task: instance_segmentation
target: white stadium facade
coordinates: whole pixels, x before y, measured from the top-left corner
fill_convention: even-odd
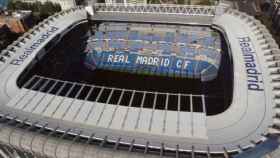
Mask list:
[[[63,11],[48,18],[23,35],[0,53],[0,127],[0,143],[5,147],[31,155],[61,158],[102,157],[189,157],[230,157],[257,148],[266,148],[261,145],[270,141],[271,137],[280,133],[279,129],[280,123],[278,116],[280,112],[280,71],[279,67],[280,55],[279,47],[265,26],[253,17],[222,4],[215,6],[140,5],[106,4],[95,4],[88,7],[79,7]],[[167,106],[161,110],[154,108],[134,107],[129,104],[125,106],[120,106],[118,101],[114,106],[107,101],[103,102],[97,102],[103,91],[114,88],[90,85],[35,75],[21,87],[18,82],[30,71],[31,67],[44,58],[54,46],[60,43],[61,39],[79,25],[101,21],[155,23],[208,26],[220,31],[225,39],[233,67],[233,79],[232,100],[229,107],[221,113],[214,115],[206,115],[204,95],[190,94],[186,95],[190,100],[190,111],[168,110]],[[79,94],[86,85],[90,91],[97,87],[100,89],[94,102],[78,98]],[[55,93],[48,93],[53,90],[42,91],[48,84],[52,84],[51,89],[60,83],[63,88],[67,83],[71,86],[64,96],[60,96]],[[195,102],[194,97],[201,98],[202,111],[198,112],[194,111]],[[78,85],[80,89],[71,98],[71,89]],[[122,96],[126,91],[118,88]],[[138,91],[132,90],[131,95],[134,95]],[[109,98],[112,94],[113,90],[109,94]]]

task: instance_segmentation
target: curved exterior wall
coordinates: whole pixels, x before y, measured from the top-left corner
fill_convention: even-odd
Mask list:
[[[209,156],[212,153],[219,153],[228,156],[228,152],[240,151],[255,146],[257,142],[265,141],[268,133],[274,134],[278,132],[279,120],[276,114],[280,112],[278,108],[280,103],[278,90],[280,86],[279,82],[279,48],[268,31],[260,22],[245,14],[234,10],[228,9],[222,14],[214,17],[212,25],[223,30],[228,40],[234,63],[234,86],[234,95],[233,102],[230,108],[222,114],[206,117],[206,127],[207,131],[206,138],[201,139],[176,136],[170,136],[158,135],[151,133],[132,132],[124,130],[115,130],[79,123],[51,118],[29,113],[23,110],[16,110],[12,107],[13,103],[10,101],[21,92],[26,90],[17,88],[16,81],[27,65],[32,64],[32,61],[47,50],[42,49],[52,38],[62,36],[75,25],[86,20],[86,11],[82,8],[75,8],[57,14],[47,19],[31,30],[16,41],[1,53],[0,62],[0,73],[1,79],[0,100],[2,117],[1,121],[3,121],[0,136],[0,141],[5,144],[9,144],[15,147],[32,153],[46,155],[52,157],[79,157],[82,152],[85,157],[90,157],[97,149],[78,143],[80,139],[88,139],[86,142],[97,141],[100,146],[104,145],[108,142],[114,142],[115,149],[121,144],[127,144],[127,150],[131,151],[135,146],[142,147],[144,153],[153,148],[161,155],[165,151],[171,152],[175,155],[188,151],[194,156],[196,152],[202,152]],[[254,52],[249,62],[244,50],[248,52],[249,48]],[[40,129],[46,129],[57,131],[48,133],[46,137]],[[64,140],[68,135],[74,135],[72,142]],[[252,84],[250,77],[260,79]],[[28,131],[34,131],[36,128],[37,134]],[[30,127],[23,125],[29,123]],[[250,66],[255,69],[249,70]],[[251,77],[252,73],[256,77]],[[112,14],[118,13],[117,10]],[[33,50],[27,49],[33,47]],[[180,114],[175,114],[173,116],[177,116]]]

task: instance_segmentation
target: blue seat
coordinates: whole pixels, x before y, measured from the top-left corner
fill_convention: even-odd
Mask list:
[[[113,38],[115,39],[119,39],[119,38],[121,35],[119,31],[113,31]]]
[[[215,40],[215,38],[213,37],[206,37],[205,36],[204,41],[203,43],[205,47],[207,47],[214,46],[215,42],[214,44]]]
[[[157,47],[153,44],[144,44],[144,48],[151,50],[155,50],[156,48]]]
[[[152,41],[161,41],[161,39],[160,35],[154,34],[152,37]]]
[[[149,34],[148,37],[148,41],[151,42],[153,41],[154,35],[155,34]]]
[[[114,39],[114,35],[115,37],[114,32],[110,31],[108,32],[107,33],[107,38],[110,39]]]
[[[191,44],[198,43],[199,37],[198,36],[194,34],[190,34],[189,36],[190,42]]]
[[[116,49],[121,49],[122,48],[121,43],[120,41],[115,41],[115,45]]]
[[[129,47],[131,51],[138,51],[137,43],[139,42],[130,41],[132,42],[129,43]]]
[[[189,50],[186,46],[182,46],[178,49],[180,49],[180,54],[184,56],[190,52],[188,52]]]
[[[127,37],[127,32],[125,31],[116,31],[115,34],[115,38],[118,39],[126,39]]]
[[[217,55],[219,55],[217,51],[212,49],[202,49],[201,53],[207,55],[207,57],[212,58],[214,61],[216,59]]]
[[[142,42],[138,42],[137,45],[138,49],[143,49],[144,47]]]
[[[114,31],[114,38],[116,39],[120,39],[121,35],[121,32],[117,31]]]
[[[187,34],[180,34],[178,38],[179,39],[178,42],[183,43],[188,43],[188,38]]]
[[[187,52],[188,51],[187,46],[179,46],[180,53],[181,52]]]
[[[109,47],[112,48],[116,48],[114,49],[118,48],[118,46],[116,42],[117,41],[110,40],[109,43]]]
[[[171,54],[171,45],[169,44],[159,44],[159,49],[163,51],[161,52],[164,54]]]
[[[111,40],[109,40],[108,43],[109,48],[113,48],[113,41]]]
[[[185,49],[185,56],[192,57],[194,57],[196,53],[196,50],[193,48],[188,46],[186,47],[185,47],[184,51]]]
[[[139,35],[138,31],[131,31],[130,33],[129,31],[128,38],[130,40],[139,40]]]
[[[133,51],[140,51],[138,50],[143,48],[143,44],[139,42],[134,42],[130,45],[131,47],[129,48]]]
[[[170,32],[168,32],[165,34],[165,38],[164,41],[173,43],[175,39],[175,37],[174,33]]]
[[[126,42],[122,41],[119,41],[119,44],[121,49],[125,49],[127,46]]]
[[[151,43],[150,48],[153,50],[158,50],[158,45],[152,44]]]
[[[210,50],[206,48],[201,48],[203,49],[200,49],[199,53],[202,54],[207,55],[209,58],[209,52]]]
[[[95,35],[96,39],[104,39],[103,34],[103,32],[97,31],[96,30]]]
[[[142,34],[140,38],[141,40],[148,41],[152,41],[152,36],[148,34]]]

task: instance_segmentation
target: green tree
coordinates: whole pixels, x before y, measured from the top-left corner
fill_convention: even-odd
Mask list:
[[[211,4],[210,0],[205,0],[201,1],[198,3],[196,4],[199,5],[211,5]]]

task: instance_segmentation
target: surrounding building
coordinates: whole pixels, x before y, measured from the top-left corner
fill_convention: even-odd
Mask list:
[[[24,33],[30,29],[34,24],[32,19],[31,12],[29,11],[19,11],[17,12],[10,13],[8,12],[4,12],[0,13],[0,50],[1,50],[5,48],[15,40],[19,37],[18,36]]]
[[[17,11],[19,12],[7,13],[0,15],[0,26],[2,23],[2,25],[6,24],[12,32],[17,33],[23,33],[27,31],[27,30],[33,26],[33,24],[31,16],[31,12],[29,11]]]
[[[76,5],[76,4],[75,0],[20,0],[23,2],[31,3],[38,2],[38,1],[43,3],[49,1],[51,2],[60,4],[60,5],[62,9],[63,10],[64,10],[75,7]]]

